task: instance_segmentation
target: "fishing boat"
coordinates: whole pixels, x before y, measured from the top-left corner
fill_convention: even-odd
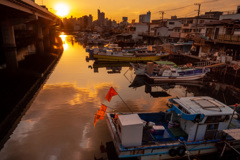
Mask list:
[[[98,53],[93,54],[93,57],[99,61],[112,61],[117,62],[115,61],[133,62],[156,61],[162,59],[160,58],[166,57],[170,54],[166,53],[158,53],[155,51],[153,51],[151,47],[138,47],[134,49],[127,50],[123,49],[120,47],[115,46],[110,48],[109,47],[101,51],[96,52]]]
[[[149,78],[149,79],[155,81],[153,82],[164,81],[182,81],[191,80],[195,80],[203,78],[206,74],[206,73],[210,72],[210,69],[208,68],[203,67],[203,68],[182,67],[176,67],[178,68],[172,67],[163,67],[156,71],[154,71],[153,67],[149,67],[147,73],[144,74]]]
[[[215,99],[207,96],[203,96],[201,97],[191,97],[173,98],[169,99],[169,108],[167,112],[135,113],[107,113],[107,123],[115,148],[117,154],[119,158],[131,158],[136,157],[139,159],[171,159],[184,158],[192,156],[198,156],[213,153],[230,149],[230,147],[226,147],[225,145],[231,146],[231,148],[240,149],[240,137],[239,132],[240,122],[234,118],[232,119],[234,111],[230,107]]]
[[[146,73],[147,69],[147,64],[145,63],[130,63],[130,64],[134,69],[136,75],[144,75]],[[153,67],[154,70],[159,70],[159,68],[162,68],[166,66],[175,66],[177,65],[173,62],[169,61],[163,61],[159,60],[161,61],[153,61],[154,65],[154,69]]]
[[[127,53],[122,53],[124,52],[118,53],[114,52],[110,52],[104,55],[105,54],[94,54],[93,57],[97,59],[99,61],[118,61],[133,62],[137,62],[150,61],[154,61],[159,60],[164,57],[168,56],[168,54],[164,54],[148,55],[149,54],[142,55],[140,56]]]

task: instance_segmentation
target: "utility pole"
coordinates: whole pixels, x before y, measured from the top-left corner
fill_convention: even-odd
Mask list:
[[[165,12],[163,11],[159,11],[160,14],[162,14],[162,27],[163,25],[163,19]]]
[[[197,9],[198,13],[196,24],[196,28],[198,26],[198,22],[200,13],[201,3],[194,3],[194,5],[198,5],[198,11]]]

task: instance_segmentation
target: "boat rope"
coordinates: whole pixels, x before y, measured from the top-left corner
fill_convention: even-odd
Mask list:
[[[190,152],[188,151],[187,146],[185,142],[186,141],[182,141],[179,139],[177,140],[181,143],[179,144],[183,144],[186,150],[185,153],[187,154],[188,158],[188,160],[192,160],[190,158]]]

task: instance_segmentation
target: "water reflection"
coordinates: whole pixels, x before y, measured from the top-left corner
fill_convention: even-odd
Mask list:
[[[167,108],[167,100],[171,97],[177,97],[200,95],[212,95],[219,100],[223,100],[222,88],[212,83],[205,85],[205,83],[200,84],[152,84],[136,76],[129,66],[124,64],[116,67],[121,67],[121,72],[117,74],[108,74],[108,66],[92,61],[86,61],[86,56],[88,55],[82,45],[73,42],[71,36],[65,36],[65,43],[68,47],[64,52],[58,64],[42,89],[9,139],[0,153],[1,160],[19,159],[50,160],[56,159],[63,160],[69,159],[70,160],[80,159],[89,160],[102,157],[107,159],[106,155],[102,146],[111,141],[110,132],[109,134],[105,120],[98,121],[94,129],[94,115],[102,103],[110,107],[106,112],[129,112],[129,110],[118,96],[114,96],[110,102],[106,101],[105,97],[110,87],[114,88],[122,98],[134,112],[152,112],[165,111]],[[235,98],[226,96],[227,104],[234,104]],[[98,74],[94,73],[88,66],[90,66],[98,68]],[[162,92],[167,93],[163,97]]]
[[[100,101],[103,97],[100,92],[105,91],[106,94],[108,87],[105,83],[102,87],[98,86],[94,92],[86,88],[80,88],[73,84],[67,84],[45,85],[43,89],[39,94],[38,98],[34,102],[31,107],[22,120],[12,136],[11,140],[9,141],[1,152],[2,159],[14,159],[15,155],[22,157],[22,159],[49,159],[53,158],[62,159],[82,159],[92,157],[92,152],[96,145],[100,144],[100,134],[93,135],[94,132],[93,123],[94,114]],[[25,147],[21,149],[21,146],[28,147],[27,152]],[[102,126],[101,122],[97,125]]]
[[[64,50],[67,50],[69,46],[67,42],[66,41],[67,35],[61,34],[59,37],[62,39],[63,45]]]

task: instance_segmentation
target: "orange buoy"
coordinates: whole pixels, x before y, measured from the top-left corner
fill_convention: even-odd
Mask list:
[[[240,67],[236,64],[234,64],[233,67],[234,70],[238,70],[239,68]]]
[[[192,63],[187,63],[187,67],[192,67]]]

